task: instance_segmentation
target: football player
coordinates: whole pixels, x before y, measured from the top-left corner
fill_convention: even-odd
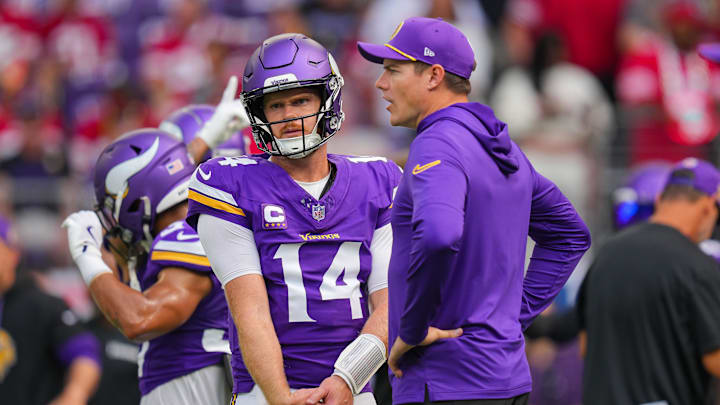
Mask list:
[[[199,166],[190,181],[188,222],[196,228],[214,271],[224,286],[236,330],[230,325],[235,404],[255,404],[344,403],[375,404],[367,381],[386,359],[387,335],[387,270],[392,241],[390,215],[393,193],[402,175],[398,166],[380,157],[357,157],[327,154],[326,142],[339,131],[343,118],[341,95],[343,80],[331,54],[317,42],[301,34],[284,34],[267,39],[250,57],[243,76],[243,99],[257,146],[271,157],[267,160],[256,157],[215,158]]]
[[[246,145],[241,130],[246,128],[249,124],[242,101],[236,98],[238,83],[237,76],[232,76],[229,80],[219,104],[215,107],[208,105],[189,105],[175,111],[160,124],[159,128],[171,134],[178,140],[185,143],[192,162],[196,165],[210,158],[212,154],[219,156],[241,155],[245,153]]]
[[[234,108],[241,108],[242,118],[232,120],[227,134],[223,134],[223,138],[228,138],[217,145],[210,148],[207,142],[198,135],[202,135],[202,129],[210,120],[217,109],[211,105],[201,104],[185,106],[175,111],[160,124],[159,128],[169,133],[179,140],[185,143],[194,162],[201,163],[215,156],[238,156],[248,154],[249,139],[246,140],[243,131],[231,132],[233,128],[245,127],[249,126],[241,100],[233,100]],[[230,95],[234,97],[234,92]]]
[[[95,193],[98,205],[96,211],[81,211],[70,215],[62,225],[67,228],[70,251],[96,303],[108,319],[129,338],[142,342],[138,356],[138,370],[142,404],[227,404],[230,397],[230,388],[224,365],[224,357],[229,351],[227,336],[227,308],[219,282],[212,272],[197,235],[184,221],[187,210],[187,187],[189,179],[195,168],[189,158],[185,145],[160,129],[142,129],[128,133],[107,147],[100,155],[95,170]],[[118,278],[102,259],[103,230],[108,244],[128,286]]]

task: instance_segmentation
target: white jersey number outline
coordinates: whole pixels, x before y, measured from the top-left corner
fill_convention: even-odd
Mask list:
[[[350,302],[352,319],[358,319],[363,317],[361,302],[362,295],[358,278],[360,267],[360,259],[359,254],[361,242],[352,242],[348,241],[341,244],[330,266],[324,274],[320,290],[322,300],[348,299]],[[291,243],[280,245],[273,258],[281,260],[284,280],[288,289],[288,306],[289,322],[316,322],[316,320],[310,317],[307,310],[307,299],[301,269],[299,263],[299,250],[304,243]],[[337,285],[337,281],[344,269],[343,285]]]

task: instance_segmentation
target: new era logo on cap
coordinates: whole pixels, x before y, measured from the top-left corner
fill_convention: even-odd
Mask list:
[[[446,71],[468,79],[475,68],[474,53],[465,35],[454,26],[440,19],[421,17],[412,17],[403,21],[395,31],[386,44],[374,44],[362,42],[358,42],[358,49],[363,57],[372,62],[382,64],[385,59],[394,60],[406,60],[423,62],[431,65],[439,63]]]

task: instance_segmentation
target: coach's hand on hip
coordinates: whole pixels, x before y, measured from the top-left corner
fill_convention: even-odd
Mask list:
[[[395,341],[388,357],[388,366],[396,377],[400,378],[404,374],[398,366],[400,358],[408,351],[415,347],[415,345],[410,345],[406,343],[398,336]],[[450,330],[443,330],[433,327],[429,327],[428,332],[424,340],[418,346],[427,346],[438,340],[450,338],[456,338],[462,335],[463,331],[461,328]]]

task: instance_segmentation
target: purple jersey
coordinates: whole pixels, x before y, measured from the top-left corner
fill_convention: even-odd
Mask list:
[[[229,353],[229,345],[227,339],[227,307],[221,285],[212,272],[196,232],[183,221],[177,221],[170,225],[155,238],[146,265],[138,268],[136,273],[142,291],[149,289],[157,280],[159,273],[167,267],[182,268],[204,274],[211,278],[213,286],[209,294],[200,301],[195,311],[187,321],[173,331],[143,343],[138,356],[138,367],[139,383],[141,394],[145,395],[161,384],[208,366],[222,363],[224,354]]]
[[[337,170],[334,182],[322,198],[315,200],[280,167],[269,161],[253,157],[217,158],[205,163],[198,168],[190,183],[188,222],[196,225],[199,214],[208,214],[245,227],[253,232],[267,289],[272,320],[281,346],[287,379],[291,388],[316,387],[334,371],[333,365],[342,350],[358,336],[368,317],[367,281],[371,271],[370,244],[375,230],[389,223],[393,191],[402,174],[395,164],[382,158],[328,155]],[[234,392],[249,392],[254,384],[242,361],[236,338],[232,330]]]

